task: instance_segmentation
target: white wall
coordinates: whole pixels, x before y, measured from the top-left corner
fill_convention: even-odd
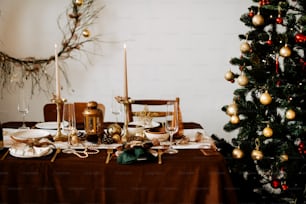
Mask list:
[[[110,121],[115,120],[110,111],[110,106],[112,90],[116,89],[123,90],[123,43],[127,43],[129,92],[131,98],[156,98],[180,96],[184,121],[193,121],[201,123],[208,134],[214,133],[227,139],[234,135],[223,131],[223,125],[230,119],[220,110],[223,105],[231,103],[233,97],[232,92],[238,86],[224,80],[224,75],[231,67],[234,72],[238,67],[232,67],[229,63],[230,58],[239,56],[240,43],[237,35],[243,33],[247,30],[239,20],[241,14],[246,12],[252,1],[238,0],[221,0],[215,1],[199,0],[97,0],[98,4],[105,6],[96,24],[89,28],[93,34],[102,34],[103,43],[86,46],[97,55],[89,55],[90,63],[85,57],[78,56],[87,67],[76,61],[66,60],[71,87],[63,83],[62,95],[72,101],[86,101],[93,100],[100,101],[106,105],[107,112],[105,120]],[[48,57],[54,54],[54,43],[60,44],[62,37],[56,22],[59,15],[65,11],[71,0],[29,0],[25,1],[15,0],[0,0],[0,50],[16,57]],[[21,118],[17,111],[17,95],[14,90],[4,90],[3,97],[0,101],[0,121],[20,120]],[[30,113],[26,116],[30,120],[43,121],[42,106],[50,100],[51,96],[41,93],[36,93],[30,104]]]

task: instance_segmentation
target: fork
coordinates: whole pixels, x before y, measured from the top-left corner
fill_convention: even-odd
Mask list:
[[[113,151],[113,149],[107,149],[107,157],[105,163],[108,164],[111,158]]]
[[[51,159],[51,162],[54,162],[57,156],[61,151],[61,149],[59,148],[57,148],[56,151]]]
[[[160,149],[158,149],[158,164],[162,164],[162,157],[163,151]]]

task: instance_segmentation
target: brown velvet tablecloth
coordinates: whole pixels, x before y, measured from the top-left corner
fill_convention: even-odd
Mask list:
[[[174,155],[162,154],[163,164],[160,165],[156,162],[149,162],[143,161],[138,163],[127,165],[118,164],[114,156],[108,164],[105,164],[107,154],[105,150],[100,150],[99,154],[91,155],[85,159],[79,158],[71,154],[60,153],[54,162],[49,162],[54,153],[45,157],[25,159],[15,157],[8,155],[4,160],[0,160],[0,203],[11,203],[15,204],[20,203],[71,203],[75,204],[79,203],[132,204],[160,204],[164,203],[175,204],[181,203],[188,204],[202,204],[237,203],[235,191],[232,184],[225,161],[222,155],[212,150],[207,150],[208,156],[203,154],[199,149],[187,150],[179,150],[179,153]],[[0,158],[3,156],[7,149],[0,150]]]
[[[199,150],[180,150],[178,154],[174,155],[163,154],[163,164],[140,162],[136,164],[128,165],[121,165],[116,162],[116,158],[112,158],[109,164],[105,164],[106,154],[106,150],[102,150],[98,155],[90,155],[87,159],[82,159],[75,156],[62,153],[58,155],[57,159],[52,164],[50,161],[52,155],[43,158],[29,159],[23,159],[15,158],[9,155],[5,159],[0,162],[0,203],[107,203],[137,203],[141,204],[150,203],[192,203],[196,204],[205,203],[209,204],[228,203],[236,203],[236,195],[223,158],[219,153],[211,156],[206,156]],[[2,156],[5,151],[1,151]]]

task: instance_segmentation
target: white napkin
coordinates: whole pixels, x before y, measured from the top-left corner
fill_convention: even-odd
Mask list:
[[[24,143],[17,143],[13,145],[12,145],[9,150],[11,155],[15,157],[26,158],[40,157],[43,156],[50,154],[52,152],[52,148],[50,146],[44,147],[37,147],[35,146],[31,147],[28,145]]]

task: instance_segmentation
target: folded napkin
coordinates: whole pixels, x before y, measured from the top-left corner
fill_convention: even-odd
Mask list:
[[[117,158],[117,163],[122,164],[132,164],[141,161],[157,162],[157,157],[152,154],[150,150],[150,149],[140,146],[134,146],[134,147],[123,150],[123,151]]]
[[[24,158],[28,158],[39,157],[47,155],[51,153],[52,152],[52,148],[51,146],[39,147],[34,146],[30,146],[25,143],[16,143],[10,147],[9,150],[11,155],[15,157]]]

